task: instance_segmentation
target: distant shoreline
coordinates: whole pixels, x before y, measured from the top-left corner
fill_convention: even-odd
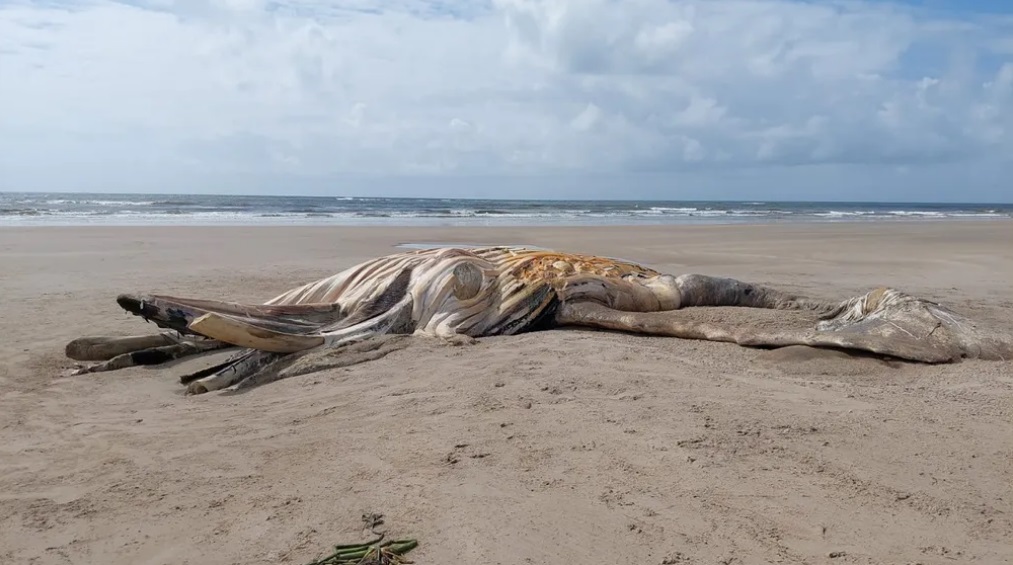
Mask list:
[[[650,227],[737,226],[838,225],[910,224],[914,225],[960,223],[998,223],[1012,221],[1013,217],[945,217],[941,218],[887,218],[865,219],[854,218],[836,219],[801,218],[787,220],[761,219],[724,220],[716,219],[656,221],[642,220],[603,222],[588,221],[546,220],[542,222],[506,221],[474,221],[444,222],[426,219],[413,220],[400,218],[389,221],[354,221],[339,219],[328,221],[301,221],[297,219],[285,221],[187,221],[157,220],[86,222],[62,221],[29,221],[7,222],[0,219],[0,229],[51,228],[178,228],[182,227],[205,228],[234,228],[238,229],[261,228],[384,228],[473,228],[477,229],[516,228],[551,228]]]
[[[248,227],[261,225],[292,226],[513,227],[588,226],[728,225],[953,220],[1013,220],[1013,204],[898,203],[868,202],[670,201],[632,201],[600,200],[574,201],[382,198],[354,197],[312,197],[35,193],[0,193],[0,226],[206,226],[227,225]]]

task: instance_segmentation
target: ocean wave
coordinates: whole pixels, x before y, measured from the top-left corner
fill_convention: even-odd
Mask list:
[[[115,208],[66,210],[22,207],[0,207],[0,217],[25,216],[46,216],[67,218],[116,217],[135,219],[167,217],[220,218],[280,218],[303,217],[340,218],[437,219],[460,220],[474,219],[497,220],[554,219],[619,219],[664,220],[721,219],[808,218],[841,219],[879,219],[896,218],[900,219],[967,218],[1004,218],[1013,217],[1010,213],[954,211],[950,212],[897,210],[888,212],[827,210],[801,213],[788,211],[756,210],[700,210],[661,214],[647,210],[627,210],[595,211],[575,209],[538,212],[482,209],[329,211],[309,208],[278,211],[260,210],[167,208],[158,210],[120,209]]]
[[[650,212],[665,213],[689,213],[696,212],[699,210],[694,207],[663,207],[656,206],[648,208]]]
[[[0,216],[36,216],[40,215],[44,212],[33,208],[0,208]]]
[[[156,201],[145,203],[145,205],[156,206],[183,206],[187,207],[192,206],[200,206],[200,204],[194,201],[186,200],[163,200],[159,201]]]
[[[889,215],[900,216],[931,217],[945,217],[947,213],[932,211],[920,211],[898,210],[888,211]]]
[[[173,225],[190,224],[325,223],[355,225],[377,224],[434,225],[556,225],[656,224],[827,221],[927,221],[946,218],[965,220],[999,220],[1013,217],[1013,205],[887,204],[881,203],[705,202],[544,201],[435,199],[403,199],[372,197],[322,197],[66,194],[0,194],[0,223],[11,225],[129,224],[134,225],[157,224]]]
[[[875,212],[869,211],[843,211],[831,210],[826,212],[817,212],[812,215],[823,217],[836,218],[847,217],[866,216],[875,214]]]
[[[161,203],[153,201],[138,201],[116,200],[92,200],[88,199],[82,200],[56,199],[50,199],[41,202],[46,205],[67,206],[89,206],[108,207],[112,206],[127,207],[137,207],[157,205]]]

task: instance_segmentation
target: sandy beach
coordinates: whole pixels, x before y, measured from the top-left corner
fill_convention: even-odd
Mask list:
[[[485,339],[459,347],[421,338],[377,361],[281,381],[238,396],[184,396],[178,377],[220,359],[214,355],[163,366],[65,378],[64,344],[83,335],[138,334],[157,330],[117,308],[115,295],[131,291],[255,302],[412,242],[522,244],[631,259],[672,274],[699,273],[734,277],[823,298],[846,298],[882,285],[894,286],[981,319],[1013,325],[1013,221],[938,222],[572,228],[70,227],[0,229],[0,552],[3,564],[202,565],[305,564],[335,544],[365,540],[363,516],[382,515],[389,536],[418,538],[415,563],[504,564],[997,564],[1013,562],[1013,362],[968,361],[938,367],[843,356],[795,357],[718,343],[566,330]],[[757,313],[738,310],[725,319],[746,321]]]

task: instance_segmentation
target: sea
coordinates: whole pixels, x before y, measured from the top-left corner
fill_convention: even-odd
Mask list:
[[[510,225],[516,226],[776,223],[795,222],[979,220],[1013,220],[1013,204],[842,202],[720,201],[520,200],[405,198],[329,196],[279,196],[144,194],[29,193],[0,193],[0,226],[93,225],[371,225],[464,226]]]

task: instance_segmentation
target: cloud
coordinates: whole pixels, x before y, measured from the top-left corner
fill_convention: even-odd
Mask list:
[[[962,178],[977,199],[1013,198],[1000,179],[1013,168],[1013,17],[959,12],[935,12],[884,2],[810,2],[779,0],[520,0],[468,1],[146,0],[132,1],[0,1],[0,189],[218,191],[366,191],[377,185],[404,194],[513,190],[519,196],[573,196],[558,179],[597,179],[595,196],[685,196],[665,189],[675,183],[714,197],[822,197],[864,186],[895,186],[898,170],[930,171],[913,179],[945,199]],[[753,187],[729,177],[758,179]]]

